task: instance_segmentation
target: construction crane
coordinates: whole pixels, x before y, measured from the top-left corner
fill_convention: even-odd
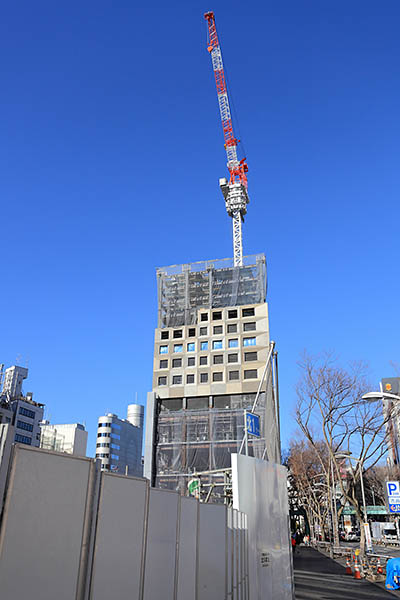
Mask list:
[[[240,140],[236,139],[234,133],[221,51],[215,24],[214,12],[208,12],[204,15],[208,25],[208,50],[211,56],[216,85],[221,120],[227,157],[227,164],[230,175],[229,182],[224,177],[218,181],[225,200],[227,213],[233,219],[233,236],[234,266],[242,266],[243,262],[242,237],[242,222],[247,211],[249,200],[247,189],[247,176],[248,168],[245,157],[239,161],[237,154],[237,145]]]

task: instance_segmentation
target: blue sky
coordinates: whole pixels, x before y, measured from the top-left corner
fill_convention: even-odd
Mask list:
[[[0,33],[2,64],[2,142],[0,146],[1,238],[0,363],[29,365],[30,375],[25,389],[47,405],[47,417],[54,422],[85,422],[90,434],[89,451],[94,452],[97,417],[108,410],[124,416],[128,402],[144,402],[151,386],[153,333],[156,322],[156,266],[232,256],[231,226],[217,182],[227,171],[212,71],[206,44],[205,10],[214,10],[229,82],[248,159],[250,204],[243,233],[245,254],[266,252],[268,266],[271,333],[279,350],[283,446],[295,430],[292,414],[300,353],[334,350],[342,361],[365,360],[370,364],[372,386],[383,376],[395,375],[390,361],[399,362],[399,143],[400,43],[398,33],[400,6],[397,1],[287,0],[283,2],[237,1],[147,3],[92,1],[61,3],[19,0],[3,6]]]

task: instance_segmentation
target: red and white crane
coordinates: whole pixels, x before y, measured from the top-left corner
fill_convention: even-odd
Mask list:
[[[248,168],[245,158],[239,161],[237,154],[237,147],[239,140],[235,138],[223,64],[221,51],[215,24],[214,12],[207,12],[204,16],[207,21],[209,36],[207,49],[210,52],[215,79],[226,152],[228,160],[227,164],[230,175],[229,182],[225,178],[218,181],[224,197],[227,212],[233,221],[233,238],[234,266],[242,266],[243,259],[242,240],[242,222],[247,211],[247,205],[249,201],[247,190],[247,174]]]

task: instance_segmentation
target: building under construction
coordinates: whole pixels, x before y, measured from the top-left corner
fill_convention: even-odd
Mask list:
[[[237,152],[238,140],[234,135],[221,52],[213,12],[204,14],[208,25],[209,41],[208,46],[215,78],[230,180],[219,179],[227,212],[233,222],[233,259],[216,260],[166,267],[157,269],[158,293],[158,326],[155,332],[152,392],[148,394],[144,475],[156,486],[186,493],[191,479],[197,487],[200,479],[200,495],[206,491],[206,499],[229,501],[229,475],[232,453],[245,452],[249,455],[280,463],[279,418],[277,368],[277,354],[269,335],[268,307],[266,302],[267,280],[265,255],[242,256],[242,225],[249,201],[247,189],[247,165],[245,157],[239,160]],[[257,423],[259,431],[250,433],[250,423]]]
[[[231,259],[202,262],[158,269],[158,326],[155,332],[153,378],[153,391],[148,395],[146,432],[145,473],[155,486],[186,492],[188,482],[195,474],[230,468],[230,453],[244,451],[244,410],[251,411],[260,416],[260,437],[248,437],[247,454],[276,462],[280,461],[278,411],[277,374],[277,354],[269,337],[268,307],[266,301],[266,267],[264,255],[243,257],[243,266],[234,266]],[[223,482],[223,472],[203,476],[201,481],[218,486]],[[222,490],[215,489],[214,497],[223,496]]]

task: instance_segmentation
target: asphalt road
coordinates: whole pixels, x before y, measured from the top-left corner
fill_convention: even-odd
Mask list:
[[[398,547],[383,546],[379,544],[373,544],[373,553],[383,555],[383,556],[400,557],[400,548]],[[340,545],[344,547],[354,548],[355,549],[360,547],[360,542],[341,542]]]
[[[295,594],[296,600],[386,600],[393,599],[394,595],[381,587],[365,580],[357,580],[353,577],[346,575],[343,566],[320,553],[312,548],[302,546],[295,551],[294,562]]]

